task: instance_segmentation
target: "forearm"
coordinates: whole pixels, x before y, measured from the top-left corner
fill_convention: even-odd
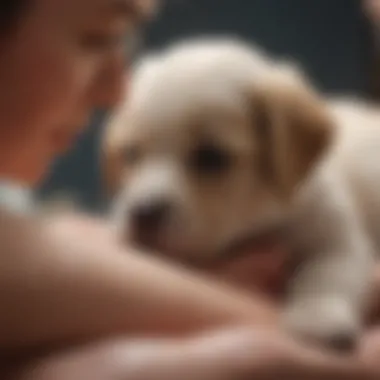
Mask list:
[[[276,322],[276,311],[262,300],[251,300],[252,296],[245,296],[226,287],[219,286],[180,270],[176,271],[165,265],[132,253],[127,254],[115,247],[113,252],[104,252],[104,247],[90,246],[86,248],[83,244],[65,244],[49,237],[37,223],[22,220],[1,213],[0,239],[2,243],[0,281],[2,313],[0,313],[0,348],[56,344],[74,340],[98,338],[112,334],[129,333],[157,334],[184,333],[215,326],[234,323],[252,323],[274,326]]]
[[[1,379],[12,380],[72,380],[88,378],[109,379],[124,378],[130,380],[162,379],[167,380],[202,380],[241,379],[276,380],[282,378],[294,380],[374,380],[379,378],[380,372],[363,364],[355,357],[349,358],[336,357],[300,346],[289,340],[285,340],[278,334],[272,337],[253,330],[227,331],[212,333],[190,339],[174,341],[167,340],[147,340],[107,342],[85,348],[79,348],[22,363],[2,375]]]

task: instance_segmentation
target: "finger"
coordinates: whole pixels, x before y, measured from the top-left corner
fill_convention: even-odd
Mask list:
[[[380,370],[380,328],[370,330],[368,333],[367,332],[361,341],[359,347],[359,356],[366,364],[378,366]]]

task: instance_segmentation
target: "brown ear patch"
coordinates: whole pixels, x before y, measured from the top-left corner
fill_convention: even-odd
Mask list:
[[[257,92],[254,101],[254,121],[255,139],[257,143],[258,159],[258,167],[265,183],[283,196],[290,196],[295,188],[306,178],[330,145],[333,135],[333,123],[322,101],[314,94],[306,88],[269,86]]]

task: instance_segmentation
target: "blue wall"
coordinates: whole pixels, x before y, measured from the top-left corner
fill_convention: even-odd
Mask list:
[[[360,11],[360,0],[168,0],[168,4],[159,20],[149,28],[146,34],[146,48],[155,48],[169,42],[188,35],[209,33],[236,34],[258,43],[272,53],[281,56],[289,56],[299,60],[319,88],[328,92],[348,92],[364,94],[368,86],[369,78],[370,44],[366,22]],[[67,189],[78,194],[87,206],[95,207],[102,201],[97,149],[103,116],[97,115],[87,134],[73,151],[58,162],[43,189],[43,195],[62,189]]]

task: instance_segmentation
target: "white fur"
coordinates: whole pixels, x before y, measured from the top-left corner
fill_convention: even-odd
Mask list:
[[[258,50],[232,39],[210,40],[189,41],[166,51],[147,63],[144,69],[137,72],[129,105],[119,115],[128,111],[128,128],[125,116],[120,116],[116,129],[122,130],[126,140],[132,141],[143,136],[149,143],[149,152],[132,174],[127,174],[127,186],[120,192],[118,208],[128,215],[128,206],[139,198],[159,192],[180,199],[175,228],[177,246],[186,247],[185,252],[212,254],[226,246],[234,237],[281,220],[288,220],[290,240],[295,250],[303,252],[306,263],[296,274],[290,286],[289,303],[283,320],[292,331],[325,341],[338,337],[354,337],[360,329],[374,256],[372,252],[380,247],[380,112],[358,101],[330,100],[328,107],[337,129],[337,137],[333,148],[300,191],[292,208],[288,209],[268,195],[259,202],[252,200],[258,187],[246,168],[237,170],[215,189],[215,200],[185,173],[180,162],[187,143],[185,135],[187,121],[200,113],[218,139],[243,156],[248,153],[252,143],[237,125],[246,123],[247,99],[255,88],[276,85],[276,81],[304,83],[300,73],[292,65],[276,64]]]

